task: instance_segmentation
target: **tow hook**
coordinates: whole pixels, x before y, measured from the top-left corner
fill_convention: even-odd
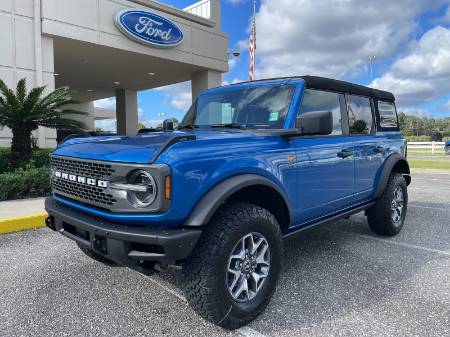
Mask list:
[[[53,230],[54,231],[56,231],[55,223],[54,222],[54,218],[51,216],[50,216],[46,218],[45,221],[46,226]]]

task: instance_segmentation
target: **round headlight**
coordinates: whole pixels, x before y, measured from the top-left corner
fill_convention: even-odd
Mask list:
[[[127,193],[129,202],[136,208],[145,208],[151,205],[154,201],[157,193],[156,184],[151,174],[146,171],[142,170],[137,170],[130,173],[128,179],[128,183],[137,187],[143,187],[138,190],[134,191],[130,189]]]

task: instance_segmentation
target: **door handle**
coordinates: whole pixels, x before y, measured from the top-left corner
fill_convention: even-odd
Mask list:
[[[337,156],[340,158],[344,159],[353,155],[353,152],[349,150],[343,150],[339,152],[338,151]]]
[[[385,148],[382,146],[376,146],[374,152],[377,153],[384,153]]]

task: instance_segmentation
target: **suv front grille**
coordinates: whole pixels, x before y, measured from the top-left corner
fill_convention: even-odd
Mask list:
[[[114,173],[114,169],[112,169],[111,165],[99,163],[62,158],[54,157],[54,156],[50,158],[51,167],[54,170],[82,176],[94,178],[103,178],[108,177]]]
[[[117,200],[110,194],[106,188],[95,185],[90,185],[86,183],[79,182],[78,179],[72,180],[61,177],[57,177],[52,173],[58,172],[83,178],[100,179],[107,181],[110,176],[115,172],[111,165],[106,164],[86,161],[55,157],[53,155],[50,159],[52,174],[52,188],[54,193],[83,202],[103,207],[111,208]]]

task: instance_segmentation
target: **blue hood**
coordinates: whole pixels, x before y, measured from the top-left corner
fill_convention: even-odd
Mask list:
[[[135,163],[149,163],[154,156],[168,140],[175,136],[182,136],[195,135],[198,140],[227,139],[232,139],[241,138],[242,141],[248,140],[249,134],[233,130],[226,130],[222,131],[216,130],[214,131],[209,131],[183,132],[179,131],[171,132],[158,132],[143,134],[135,136],[107,136],[97,137],[75,138],[69,139],[58,146],[53,152],[53,154],[62,156],[96,160]]]
[[[169,133],[157,132],[159,133],[151,133],[134,136],[107,136],[97,137],[75,138],[70,139],[59,145],[53,152],[53,154],[63,156],[90,159],[121,162],[138,163],[149,163],[152,158],[162,146],[175,135],[183,135],[183,132]]]

